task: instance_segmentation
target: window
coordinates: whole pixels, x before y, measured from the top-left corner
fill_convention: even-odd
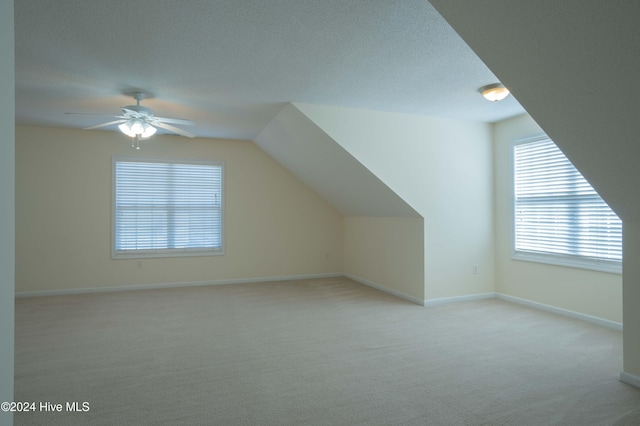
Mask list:
[[[210,162],[146,160],[113,158],[113,241],[112,258],[141,257],[166,257],[192,255],[222,254],[223,248],[222,222],[223,218],[223,164]]]
[[[545,136],[536,139],[515,142],[512,146],[514,203],[514,221],[513,258],[614,272],[621,272],[622,249],[622,222],[553,142]]]

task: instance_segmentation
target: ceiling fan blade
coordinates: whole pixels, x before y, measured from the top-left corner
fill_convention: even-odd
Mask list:
[[[159,117],[154,117],[154,120],[156,120],[160,122],[167,123],[185,125],[194,125],[196,124],[192,121],[184,119],[173,118]]]
[[[91,116],[102,117],[106,117],[125,118],[122,116],[118,116],[111,114],[104,114],[92,113],[72,112],[64,112],[64,114],[69,115],[78,115]]]
[[[89,127],[83,129],[86,130],[90,130],[108,126],[115,124],[122,123],[128,121],[125,119],[121,119],[117,120]]]
[[[196,136],[195,135],[189,132],[179,128],[160,122],[154,122],[153,125],[164,129],[186,137],[192,138]]]

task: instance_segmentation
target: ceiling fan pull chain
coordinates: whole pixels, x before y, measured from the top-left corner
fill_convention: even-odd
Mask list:
[[[140,150],[139,136],[137,134],[135,137],[131,137],[131,147],[137,149],[135,150]]]

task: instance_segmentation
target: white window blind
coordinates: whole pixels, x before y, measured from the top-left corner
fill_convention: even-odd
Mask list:
[[[553,142],[548,137],[537,140],[513,144],[514,190],[514,246],[515,256],[544,256],[553,263],[607,270],[619,270],[622,257],[622,222]]]
[[[222,215],[222,190],[223,168],[221,163],[183,162],[173,162],[118,159],[114,158],[114,257],[163,256],[185,255],[218,254],[222,251]]]

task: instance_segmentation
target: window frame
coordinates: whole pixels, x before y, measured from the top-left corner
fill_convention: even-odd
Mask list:
[[[225,162],[213,160],[199,160],[177,159],[155,158],[146,157],[142,158],[121,156],[113,156],[112,157],[112,180],[111,203],[111,259],[122,259],[166,258],[183,257],[191,257],[216,256],[225,255],[225,211],[226,207],[225,196]],[[186,164],[207,165],[220,167],[220,248],[196,248],[174,249],[151,249],[131,250],[124,252],[119,252],[116,248],[117,211],[116,200],[117,193],[116,192],[117,187],[116,164],[119,162],[155,163],[174,164]]]
[[[516,250],[516,204],[515,181],[515,146],[530,143],[549,140],[554,141],[545,134],[539,134],[531,136],[512,140],[509,146],[509,170],[510,210],[511,233],[510,237],[511,251],[511,259],[515,260],[546,264],[618,274],[622,274],[622,261],[599,259],[576,255],[552,254],[529,252]]]

